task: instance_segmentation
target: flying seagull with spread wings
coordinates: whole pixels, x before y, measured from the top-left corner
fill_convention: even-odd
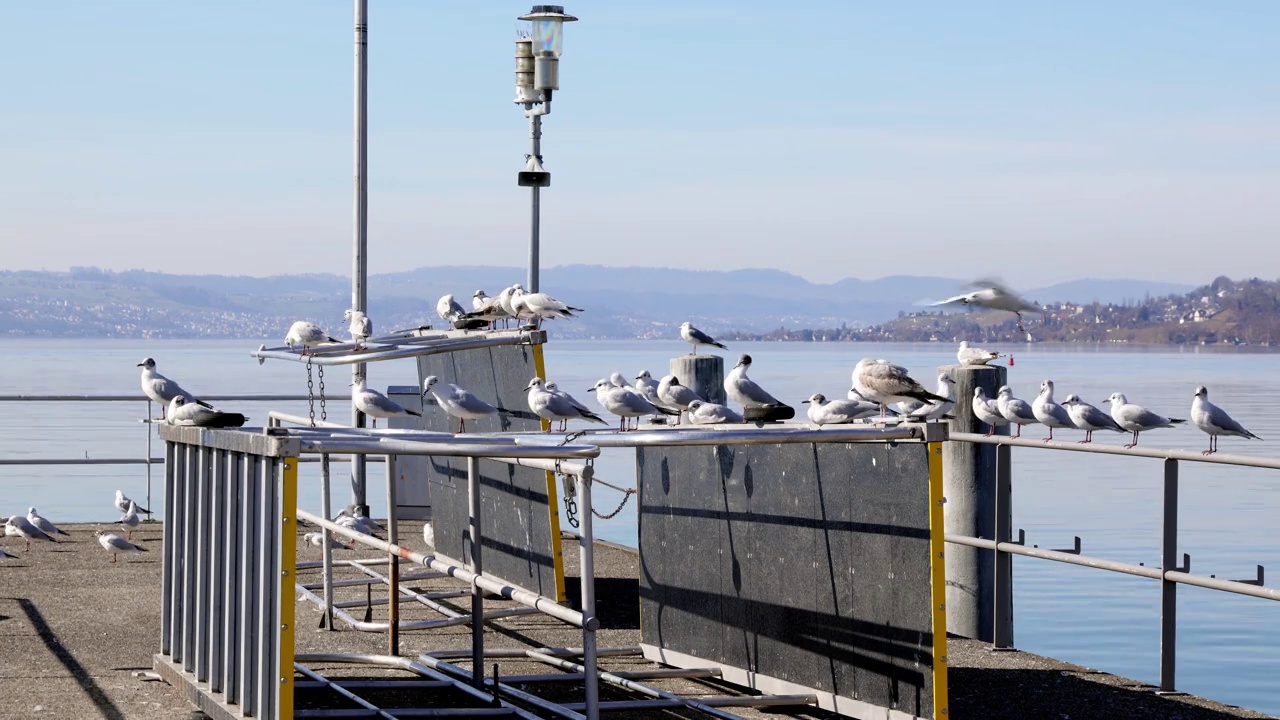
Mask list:
[[[1001,284],[993,280],[979,280],[972,283],[976,290],[933,303],[932,306],[953,305],[965,305],[1012,312],[1018,317],[1018,330],[1025,332],[1022,322],[1022,313],[1041,313],[1042,309],[1025,300]]]

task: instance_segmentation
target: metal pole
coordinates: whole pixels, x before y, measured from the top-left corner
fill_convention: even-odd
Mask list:
[[[585,709],[588,720],[599,720],[599,684],[596,649],[597,645],[595,632],[598,622],[595,613],[594,554],[593,520],[591,490],[591,472],[584,472],[575,478],[580,510],[579,542],[580,546],[580,581],[583,618],[583,657],[585,696]]]
[[[1177,583],[1167,578],[1161,579],[1160,692],[1175,693]],[[1178,487],[1178,460],[1166,459],[1164,463],[1164,483],[1162,541],[1162,571],[1178,570],[1177,563]]]
[[[399,606],[400,598],[399,557],[398,553],[389,553],[388,582],[388,634],[389,654],[399,656]],[[396,507],[396,464],[394,455],[386,455],[386,472],[388,515],[387,520],[388,542],[394,544],[398,542],[398,525]]]
[[[467,548],[469,552],[470,570],[474,577],[472,581],[471,614],[472,638],[472,682],[476,688],[482,690],[484,686],[484,666],[483,591],[474,579],[482,575],[481,546],[481,518],[479,460],[475,457],[468,457],[467,468],[469,499],[469,526],[467,538]]]
[[[322,526],[321,530],[322,536],[323,593],[324,607],[324,627],[329,630],[333,630],[333,575],[332,552],[329,543],[332,536],[328,529]],[[330,467],[330,456],[326,454],[321,456],[321,512],[325,519],[332,518],[331,502]]]
[[[997,446],[995,502],[994,521],[997,546],[994,559],[993,650],[1013,649],[1012,597],[1012,555],[998,549],[999,543],[1011,542],[1011,447],[1006,445]]]
[[[146,463],[147,480],[146,509],[150,510],[152,499],[152,437],[154,433],[153,429],[150,423],[146,423],[147,440]],[[152,400],[148,397],[147,406],[147,417],[149,421],[152,416]],[[153,513],[148,512],[148,520]]]
[[[354,0],[355,24],[354,177],[354,215],[352,289],[352,309],[364,312],[367,308],[367,91],[367,0]],[[352,502],[368,515],[365,479],[366,464],[364,456],[352,456]],[[352,401],[352,427],[365,427],[365,418]],[[359,363],[352,366],[353,382],[365,377],[365,364]]]
[[[535,185],[531,187],[532,193],[530,250],[528,276],[527,281],[529,294],[539,292],[540,220],[540,187]],[[531,141],[531,154],[541,164],[540,142],[541,138],[541,115],[537,113],[530,113]]]

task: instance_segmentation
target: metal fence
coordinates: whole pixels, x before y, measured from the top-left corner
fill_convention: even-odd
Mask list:
[[[1158,580],[1161,594],[1159,692],[1176,693],[1177,586],[1183,584],[1271,600],[1280,600],[1280,588],[1264,587],[1264,567],[1258,564],[1255,579],[1233,580],[1191,574],[1189,553],[1178,557],[1178,479],[1180,462],[1195,462],[1280,470],[1280,460],[1224,454],[1205,455],[1193,452],[1144,448],[1126,448],[1112,445],[1067,443],[969,433],[951,433],[950,441],[996,445],[995,538],[982,538],[948,533],[945,538],[948,543],[992,550],[995,554],[995,589],[991,612],[994,619],[993,649],[1011,649],[1012,611],[1012,576],[1010,559],[1012,555],[1054,561]],[[1163,467],[1161,546],[1161,565],[1157,567],[1113,561],[1082,554],[1080,537],[1075,538],[1074,547],[1066,549],[1045,549],[1027,546],[1024,533],[1019,529],[1017,541],[1012,538],[1011,513],[1012,461],[1011,450],[1014,446],[1044,450],[1116,455],[1161,460]]]

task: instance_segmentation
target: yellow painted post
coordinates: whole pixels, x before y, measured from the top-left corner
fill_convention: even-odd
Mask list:
[[[546,481],[553,560],[557,602],[565,602],[567,598],[559,513],[558,490],[555,473],[548,471],[546,475]],[[536,375],[546,380],[546,376],[542,345],[536,344],[532,346]],[[541,425],[543,431],[550,430],[550,421],[542,418]]]
[[[283,472],[281,492],[280,565],[281,570],[280,591],[278,596],[280,624],[278,632],[279,671],[278,718],[292,718],[294,714],[295,609],[296,557],[297,527],[296,521],[298,462],[297,457],[285,457],[283,463]]]
[[[942,442],[931,442],[927,444],[929,475],[929,510],[933,657],[932,669],[933,675],[933,720],[943,720],[949,717],[948,702],[948,672],[949,662],[947,645],[945,551],[944,528],[944,507]]]

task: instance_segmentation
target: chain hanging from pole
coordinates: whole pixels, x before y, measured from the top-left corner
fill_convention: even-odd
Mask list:
[[[595,517],[604,520],[610,520],[617,516],[622,510],[628,502],[631,496],[638,491],[633,488],[628,488],[623,491],[623,498],[615,510],[607,514],[602,514],[593,508],[592,512]]]
[[[306,362],[308,398],[310,423],[311,427],[315,427],[314,387],[312,372],[312,361],[309,355]]]
[[[562,483],[563,491],[564,503],[566,511],[566,518],[570,526],[576,529],[580,527],[580,522],[578,518],[578,506],[576,500],[576,488],[572,479],[567,475],[560,475]]]
[[[327,421],[327,416],[324,379],[324,366],[318,366],[319,387],[321,416],[322,423],[323,422]]]

